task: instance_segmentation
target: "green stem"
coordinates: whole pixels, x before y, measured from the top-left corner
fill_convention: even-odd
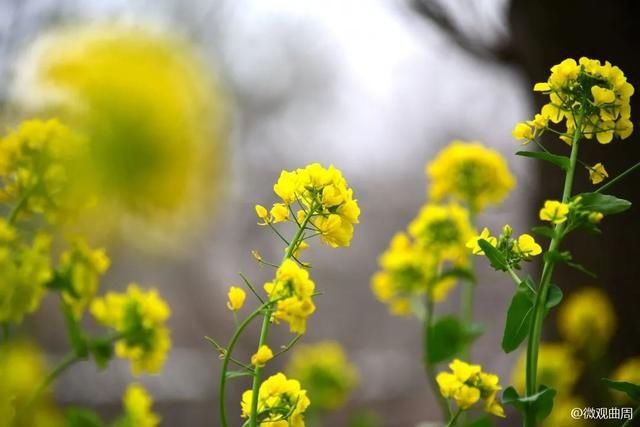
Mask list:
[[[70,367],[76,363],[85,359],[74,352],[70,352],[59,363],[42,381],[35,390],[22,409],[21,413],[25,413],[39,398],[44,391],[64,372]]]
[[[463,326],[469,331],[473,322],[473,313],[474,299],[475,283],[468,281],[464,281],[461,296],[461,318]],[[471,343],[467,343],[461,353],[461,357],[467,362],[471,362]]]
[[[632,423],[633,420],[640,416],[640,406],[638,406],[634,411],[632,415],[631,419],[627,420],[623,423],[621,427],[631,427]]]
[[[447,427],[454,427],[456,423],[458,418],[462,412],[462,410],[460,409],[458,409],[454,416],[450,419],[447,425]]]
[[[640,162],[639,162],[634,165],[615,177],[605,184],[604,184],[594,191],[597,193],[605,190],[624,178],[625,177],[633,172],[637,169],[640,168]]]
[[[531,396],[535,394],[537,389],[537,371],[539,347],[541,338],[543,322],[545,315],[545,308],[555,263],[550,257],[544,264],[534,306],[534,312],[528,336],[526,364],[526,396]],[[562,203],[567,203],[571,196],[581,134],[582,115],[576,119],[576,129],[574,133],[569,165],[565,179],[562,198]],[[555,225],[554,234],[547,252],[555,252],[558,248],[564,233],[565,223]],[[529,406],[525,415],[525,427],[532,427],[536,426],[535,412]]]
[[[436,379],[435,367],[430,363],[428,352],[428,345],[430,333],[432,327],[434,310],[434,304],[429,295],[429,291],[427,291],[426,304],[426,314],[424,324],[424,334],[425,342],[423,346],[424,350],[424,362],[426,374],[431,389],[440,407],[443,419],[444,420],[448,419],[451,415],[446,399],[441,394]]]
[[[304,238],[304,234],[306,227],[315,211],[318,207],[311,205],[296,233],[289,244],[282,259],[282,263],[288,259],[292,258],[297,247]],[[261,375],[264,367],[256,366],[253,377],[252,392],[251,411],[249,417],[249,427],[258,427],[258,422],[257,418],[258,412],[258,404],[259,390],[261,383]],[[259,341],[258,348],[266,344],[271,322],[271,310],[267,309],[264,314]]]

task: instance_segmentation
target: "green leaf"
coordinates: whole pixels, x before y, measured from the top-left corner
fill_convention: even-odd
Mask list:
[[[508,264],[503,254],[499,251],[487,241],[483,239],[479,239],[478,244],[483,251],[490,262],[491,266],[497,270],[502,271],[508,271]]]
[[[457,317],[453,316],[443,316],[437,320],[431,327],[428,332],[427,347],[427,356],[430,364],[435,364],[450,359],[461,352],[470,339],[469,335]]]
[[[547,297],[547,300],[545,304],[545,307],[547,311],[556,306],[560,303],[563,297],[563,293],[561,289],[555,284],[551,284]]]
[[[253,372],[246,370],[241,370],[237,371],[227,371],[225,376],[229,379],[248,376],[253,376]]]
[[[624,393],[628,396],[633,400],[640,401],[640,385],[635,384],[623,381],[619,381],[605,378],[602,378],[602,381],[611,389],[619,391]]]
[[[542,151],[519,151],[514,154],[521,156],[549,162],[559,167],[564,170],[568,170],[570,162],[569,157],[557,155]]]
[[[462,425],[465,427],[493,427],[493,423],[489,415],[484,415],[480,417],[465,424]]]
[[[567,261],[566,264],[571,267],[593,278],[597,278],[597,275],[580,264],[575,262]]]
[[[541,236],[546,237],[551,239],[555,237],[555,232],[551,227],[543,226],[542,226],[531,227],[531,231],[536,234]]]
[[[535,297],[532,280],[529,278],[519,284],[508,309],[504,332],[501,345],[504,352],[509,353],[517,349],[524,340],[528,334],[533,313]]]
[[[89,350],[95,361],[98,368],[102,369],[106,368],[108,364],[113,357],[114,352],[113,343],[111,339],[106,338],[104,339],[96,339],[92,340],[89,344]]]
[[[104,425],[98,414],[93,411],[87,409],[81,408],[77,408],[73,407],[66,410],[65,415],[65,427],[103,427]]]
[[[528,408],[533,408],[537,422],[540,422],[546,418],[551,412],[553,408],[553,401],[556,394],[556,391],[543,385],[541,385],[538,392],[536,394],[529,396],[520,396],[514,387],[510,386],[503,392],[502,401],[504,403],[515,407],[519,412],[524,413],[526,412]]]
[[[599,212],[605,215],[610,215],[623,212],[629,209],[633,205],[629,201],[609,195],[598,193],[583,193],[576,196],[577,197],[581,197],[580,206],[583,210]]]
[[[549,251],[544,254],[543,258],[545,262],[550,263],[569,262],[572,258],[570,252],[566,251],[561,252],[553,250],[554,251]]]

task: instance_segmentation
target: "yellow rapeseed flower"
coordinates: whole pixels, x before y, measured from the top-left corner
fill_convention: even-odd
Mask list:
[[[169,306],[158,294],[156,290],[142,291],[137,284],[129,284],[126,293],[108,292],[105,297],[93,299],[90,309],[91,313],[100,324],[114,329],[122,337],[116,341],[116,355],[122,358],[131,359],[132,372],[136,375],[142,372],[153,373],[158,373],[164,364],[168,352],[171,346],[170,333],[165,324],[170,314]]]
[[[607,172],[602,163],[598,163],[593,166],[589,167],[588,168],[590,181],[594,184],[598,184],[605,180],[609,176]]]
[[[439,202],[447,198],[466,204],[475,213],[480,212],[489,205],[494,205],[503,201],[515,184],[515,179],[509,170],[506,160],[496,151],[486,147],[478,142],[466,142],[457,140],[452,142],[439,153],[434,160],[426,166],[426,173],[431,182],[429,194],[434,201]]]
[[[518,238],[513,244],[513,250],[520,255],[523,259],[527,259],[531,257],[536,256],[542,253],[542,249],[540,245],[536,243],[535,239],[531,235],[527,234],[521,234]]]
[[[255,354],[252,355],[251,360],[251,364],[258,366],[263,366],[270,360],[274,357],[272,350],[266,345],[262,345]]]
[[[228,292],[228,299],[227,306],[229,310],[236,311],[240,310],[243,306],[246,298],[246,292],[242,288],[231,286]]]
[[[310,405],[310,401],[307,395],[307,391],[301,388],[300,384],[297,380],[289,379],[282,373],[277,373],[264,381],[260,386],[258,394],[258,401],[257,410],[261,417],[261,426],[268,427],[305,427],[304,413]],[[248,390],[243,393],[241,405],[242,413],[242,418],[247,418],[252,414],[252,410],[251,406],[253,394],[253,390]]]
[[[285,204],[281,203],[274,203],[270,211],[270,215],[275,223],[286,221],[289,219],[289,215],[290,213],[288,208]]]
[[[558,330],[563,338],[572,345],[588,351],[593,354],[598,354],[604,349],[614,333],[616,325],[616,316],[614,307],[606,293],[600,289],[593,287],[584,287],[571,294],[561,306],[558,315]]]
[[[287,258],[277,270],[274,280],[265,284],[264,288],[271,300],[277,300],[273,314],[273,319],[275,322],[284,321],[289,324],[290,330],[293,333],[303,334],[306,330],[306,322],[308,317],[315,312],[315,306],[313,302],[313,296],[315,288],[314,282],[310,279],[308,271],[301,267],[293,260]]]
[[[485,255],[484,251],[483,251],[478,242],[481,240],[485,240],[493,246],[495,247],[497,244],[497,237],[491,236],[490,231],[486,226],[480,234],[470,239],[467,242],[465,246],[472,250],[472,254],[477,255]]]
[[[554,224],[560,224],[566,221],[570,210],[570,208],[568,204],[553,200],[545,201],[544,206],[540,211],[539,216],[541,220],[546,221],[552,222]]]
[[[332,341],[324,341],[317,343],[297,346],[294,350],[286,369],[287,375],[298,380],[308,390],[308,394],[313,401],[313,408],[330,411],[337,409],[343,406],[349,395],[357,383],[358,377],[355,366],[350,363],[343,348],[339,343]]]
[[[146,390],[141,386],[137,384],[130,384],[126,390],[123,399],[125,425],[133,427],[155,427],[160,424],[161,418],[152,411],[153,400]]]

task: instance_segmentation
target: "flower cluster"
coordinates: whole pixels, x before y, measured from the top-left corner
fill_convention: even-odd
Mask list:
[[[337,342],[327,341],[297,347],[291,357],[286,369],[288,375],[299,380],[302,385],[308,390],[308,394],[313,401],[313,408],[330,411],[341,407],[345,402],[358,381],[358,377],[356,369],[349,361],[342,347]]]
[[[137,374],[142,372],[155,373],[159,372],[163,365],[171,345],[169,333],[165,323],[170,314],[170,309],[164,300],[153,290],[144,292],[135,284],[130,284],[125,293],[109,293],[104,297],[94,299],[89,310],[100,324],[113,328],[117,334],[116,353],[118,357],[130,359],[132,364],[132,373]]]
[[[301,384],[297,381],[292,379],[288,379],[283,373],[278,373],[265,380],[260,386],[258,396],[257,417],[259,426],[270,427],[304,427],[304,414],[310,403],[306,390],[301,389]],[[251,405],[253,397],[253,390],[248,390],[243,393],[241,405],[242,409],[242,417],[247,418],[252,415]]]
[[[466,204],[472,212],[482,211],[486,206],[501,203],[515,184],[515,180],[509,170],[505,159],[496,151],[488,148],[478,142],[454,141],[440,152],[434,160],[426,166],[426,172],[431,181],[429,195],[434,201],[439,202],[448,197],[458,202]]]
[[[333,166],[325,168],[316,162],[294,171],[283,171],[274,187],[274,192],[281,198],[283,203],[277,203],[273,205],[269,212],[261,205],[256,206],[256,211],[259,217],[268,222],[296,221],[300,225],[309,225],[319,233],[322,242],[332,247],[349,246],[353,236],[354,227],[359,221],[360,209],[357,202],[353,197],[353,190],[348,185],[341,172]],[[293,211],[294,202],[298,204],[299,210],[293,216],[288,213]]]
[[[378,262],[381,268],[372,278],[372,289],[377,298],[382,302],[389,305],[390,312],[395,315],[408,315],[412,313],[412,300],[425,295],[428,291],[430,299],[435,302],[439,302],[445,299],[449,293],[456,285],[456,279],[452,277],[442,278],[437,278],[437,259],[421,245],[416,244],[406,233],[397,233],[392,239],[389,247],[380,257]]]
[[[630,120],[630,98],[634,92],[634,88],[627,80],[621,69],[608,63],[583,57],[577,62],[573,59],[567,59],[551,68],[551,74],[547,82],[537,83],[534,87],[534,91],[542,92],[549,95],[550,100],[532,120],[516,125],[513,132],[515,138],[527,142],[536,138],[549,128],[549,122],[558,123],[565,121],[566,126],[560,139],[571,145],[576,126],[581,134],[588,139],[595,137],[602,145],[611,142],[614,136],[624,139],[630,136],[633,130],[633,124]]]
[[[616,328],[616,318],[613,306],[605,292],[595,287],[584,287],[572,294],[561,307],[558,316],[558,331],[567,342],[579,349],[587,349],[598,352],[609,342]]]
[[[38,308],[45,293],[46,287],[53,274],[51,266],[49,253],[51,240],[47,234],[38,233],[30,244],[24,242],[20,239],[19,232],[4,219],[0,217],[0,322],[20,323],[25,315],[33,312]]]
[[[123,427],[155,427],[160,424],[161,418],[152,411],[153,402],[151,397],[143,387],[137,384],[132,384],[127,387],[123,398],[124,414]]]
[[[503,257],[507,266],[510,267],[518,268],[521,261],[531,261],[532,258],[542,253],[542,248],[531,235],[525,233],[516,238],[512,237],[513,231],[508,224],[503,227],[501,234],[497,237],[492,236],[490,230],[485,227],[480,234],[472,238],[466,243],[466,247],[469,248],[474,255],[486,255],[479,242],[483,240],[495,248]]]
[[[21,123],[17,130],[6,135],[0,142],[0,203],[15,203],[17,207],[13,216],[21,218],[36,214],[41,214],[51,221],[65,220],[70,212],[77,209],[82,202],[71,198],[69,167],[73,159],[78,156],[84,144],[81,138],[56,119],[46,120],[28,120]]]
[[[501,389],[498,376],[493,374],[483,372],[480,365],[474,365],[466,363],[455,358],[449,365],[452,372],[442,372],[437,375],[436,380],[440,389],[442,396],[448,399],[453,399],[458,407],[462,410],[467,410],[474,406],[480,399],[484,400],[484,411],[500,417],[505,417],[504,409],[497,399],[497,393]]]
[[[96,295],[99,287],[99,280],[109,267],[110,261],[104,249],[92,249],[82,238],[76,238],[71,244],[70,248],[61,254],[58,270],[59,276],[64,277],[65,285],[62,292],[62,296],[65,302],[70,306],[73,313],[77,319],[80,319],[86,308]]]
[[[315,310],[315,306],[313,302],[313,296],[315,288],[314,282],[310,279],[308,271],[301,267],[294,261],[290,259],[286,259],[277,270],[274,281],[265,283],[264,288],[271,301],[277,301],[275,305],[275,309],[272,316],[275,322],[283,321],[289,324],[290,330],[293,333],[303,334],[306,330],[306,320]]]

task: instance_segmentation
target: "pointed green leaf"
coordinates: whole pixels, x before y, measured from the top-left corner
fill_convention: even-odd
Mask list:
[[[569,157],[557,155],[542,151],[519,151],[514,154],[524,157],[540,160],[546,161],[555,165],[559,167],[564,170],[567,170],[569,167],[570,161]]]
[[[555,284],[551,284],[547,297],[547,301],[545,305],[546,310],[548,311],[552,308],[558,305],[561,301],[563,297],[563,293],[561,289]]]
[[[509,353],[517,349],[527,336],[529,330],[533,312],[535,296],[532,290],[533,284],[530,278],[528,278],[519,284],[508,309],[505,327],[501,345],[504,352]]]
[[[454,316],[443,316],[434,322],[430,329],[427,331],[428,335],[426,344],[427,346],[426,353],[430,364],[440,363],[453,357],[462,351],[469,340],[468,335],[458,318]]]
[[[620,213],[625,211],[631,207],[631,202],[609,195],[598,193],[583,193],[575,197],[580,197],[580,206],[583,210],[599,212],[605,215],[610,215]]]
[[[229,379],[248,376],[253,376],[253,372],[246,370],[242,370],[238,371],[227,371],[225,376]]]
[[[478,243],[480,247],[484,252],[486,257],[489,259],[491,266],[497,270],[502,271],[507,271],[508,267],[508,263],[503,254],[499,251],[487,241],[483,239],[479,239]]]
[[[538,392],[536,394],[529,396],[520,396],[513,386],[509,386],[503,393],[502,399],[503,403],[510,405],[517,409],[519,412],[524,413],[528,408],[532,407],[538,422],[540,422],[546,418],[551,412],[553,407],[553,401],[556,394],[556,391],[543,385],[541,385]]]
[[[610,379],[604,378],[601,380],[611,389],[619,391],[625,393],[633,400],[640,401],[640,385],[635,384],[623,381],[618,381]]]
[[[104,425],[98,414],[91,410],[82,408],[71,407],[65,411],[65,427],[103,427]]]
[[[597,278],[597,275],[580,264],[575,262],[567,261],[566,264],[571,267],[589,276],[594,279]]]

